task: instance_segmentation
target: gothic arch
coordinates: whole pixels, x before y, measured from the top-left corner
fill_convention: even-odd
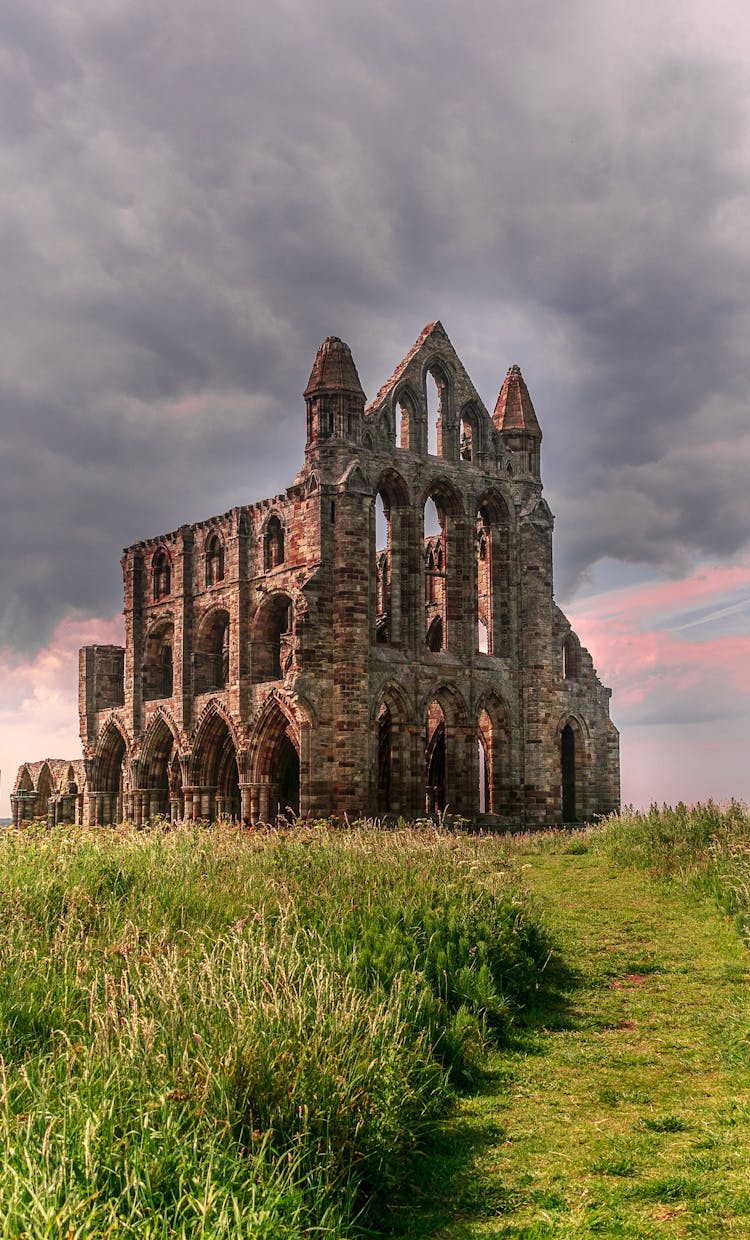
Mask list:
[[[409,492],[405,481],[395,469],[389,468],[382,470],[376,482],[370,517],[370,550],[371,614],[375,621],[370,640],[398,644],[402,639],[402,611],[404,595],[409,593],[408,573],[410,520],[408,512]]]
[[[459,449],[459,456],[461,460],[476,464],[482,459],[486,450],[486,416],[473,399],[464,403],[460,411],[458,420],[460,436]]]
[[[418,452],[422,450],[422,440],[425,418],[420,408],[420,403],[413,389],[408,382],[402,382],[395,390],[392,400],[392,413],[395,429],[394,439],[396,446],[400,449]]]
[[[572,712],[567,712],[558,723],[556,740],[560,763],[560,800],[562,821],[571,823],[584,820],[588,814],[588,783],[590,734],[585,719]]]
[[[486,630],[487,653],[508,657],[512,650],[511,561],[512,524],[509,505],[500,488],[490,487],[478,499],[476,511],[476,537],[474,586],[476,594],[476,615],[478,631],[483,624]]]
[[[463,516],[465,512],[464,502],[460,492],[444,474],[436,473],[422,489],[420,500],[422,508],[429,498],[442,507],[447,517],[456,518]]]
[[[413,710],[407,695],[397,682],[390,681],[382,688],[371,713],[371,752],[374,756],[374,769],[372,773],[373,803],[381,814],[391,813],[408,814],[411,810],[411,746]]]
[[[409,488],[402,475],[395,468],[387,467],[379,474],[373,488],[374,494],[380,494],[386,497],[391,506],[402,507],[408,506],[410,499]]]
[[[189,747],[191,756],[189,765],[191,778],[195,776],[195,768],[194,764],[196,752],[204,742],[205,735],[213,725],[216,718],[220,719],[230,734],[236,751],[240,753],[242,746],[242,740],[234,720],[222,702],[216,698],[211,698],[206,704],[195,724],[191,734]]]
[[[428,455],[434,455],[446,459],[454,459],[456,454],[452,440],[454,436],[453,415],[452,408],[453,402],[454,379],[452,370],[441,356],[433,353],[423,363],[421,374],[424,405],[427,423],[427,440],[426,447]],[[431,416],[428,383],[430,377],[435,384],[437,400],[435,427],[430,426]],[[431,444],[432,432],[435,432],[435,443]]]
[[[363,491],[370,492],[372,488],[369,480],[365,471],[357,458],[351,461],[338,481],[338,486],[344,486],[347,491]]]
[[[108,719],[100,736],[93,761],[92,784],[92,791],[119,792],[124,781],[129,780],[130,772],[130,746],[127,731],[123,721],[115,714]]]
[[[251,680],[256,684],[282,680],[294,661],[296,650],[295,632],[296,628],[295,610],[296,598],[286,591],[276,590],[265,595],[257,608],[252,624],[251,637]]]
[[[164,545],[159,545],[152,556],[151,565],[152,588],[154,600],[158,601],[162,598],[169,596],[172,591],[172,560],[169,552]]]
[[[236,728],[229,714],[217,700],[213,699],[204,710],[196,726],[189,763],[190,781],[200,798],[200,816],[212,819],[216,817],[240,817],[240,745]]]
[[[210,529],[204,541],[205,585],[209,587],[221,583],[225,577],[225,545],[221,534],[215,529]]]
[[[157,619],[149,628],[144,638],[143,648],[142,679],[142,695],[144,701],[172,698],[174,689],[173,670],[174,636],[175,627],[173,614],[168,612]]]
[[[255,797],[255,812],[263,820],[272,821],[280,814],[284,815],[290,810],[297,814],[303,810],[303,789],[309,775],[309,756],[306,751],[304,732],[309,737],[311,718],[306,709],[298,703],[293,703],[280,691],[272,691],[264,702],[252,725],[248,759],[248,766]]]
[[[456,807],[466,803],[467,756],[464,742],[467,734],[468,712],[461,692],[449,683],[435,685],[423,698],[421,714],[424,725],[424,775],[425,809],[428,814],[440,813],[450,804]]]
[[[35,812],[38,817],[44,817],[47,812],[48,803],[55,790],[55,782],[53,773],[48,762],[45,761],[40,768],[36,784],[37,799],[35,808]]]
[[[28,764],[24,764],[19,770],[14,788],[14,793],[35,791],[33,778],[30,772]]]
[[[580,675],[580,644],[575,634],[570,630],[563,637],[561,645],[562,669],[563,679],[567,681],[576,681]]]
[[[286,530],[282,515],[277,510],[273,509],[268,514],[262,527],[263,560],[265,572],[277,567],[285,562],[285,552]]]
[[[194,628],[195,634],[193,670],[193,692],[197,695],[226,688],[230,678],[231,632],[231,623],[229,610],[222,604],[217,604],[208,608],[197,621]]]
[[[166,791],[168,787],[168,771],[173,755],[180,752],[179,730],[171,713],[165,707],[159,707],[150,721],[142,744],[139,768],[139,783],[142,788],[156,788]]]
[[[479,811],[505,817],[512,813],[512,772],[510,711],[504,699],[496,693],[488,691],[478,700],[476,721],[479,768]]]

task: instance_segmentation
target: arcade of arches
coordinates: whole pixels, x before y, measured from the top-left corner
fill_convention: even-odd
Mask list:
[[[282,492],[133,544],[123,554],[125,640],[122,646],[87,646],[80,652],[79,703],[83,757],[73,793],[66,792],[63,763],[27,764],[14,792],[14,816],[45,808],[96,823],[186,818],[272,820],[278,816],[455,815],[487,824],[532,826],[608,813],[619,805],[619,737],[609,717],[609,692],[553,595],[552,546],[554,519],[542,492],[541,428],[520,368],[510,365],[494,403],[486,406],[440,322],[429,323],[368,405],[350,348],[336,335],[323,341],[300,402],[300,428],[307,436],[301,468]]]

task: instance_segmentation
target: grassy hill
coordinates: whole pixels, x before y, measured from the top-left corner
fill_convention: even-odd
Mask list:
[[[233,830],[4,832],[0,845],[0,1237],[344,1237],[393,1235],[409,1240],[511,1237],[521,1240],[573,1237],[746,1236],[750,1233],[750,964],[745,943],[750,906],[750,824],[742,806],[707,806],[630,815],[587,830],[488,839],[425,829],[333,831],[325,827],[244,835]]]

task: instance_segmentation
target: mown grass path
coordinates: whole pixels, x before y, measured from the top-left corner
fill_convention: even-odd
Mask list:
[[[540,1240],[583,1236],[640,1237],[750,1237],[750,956],[730,922],[708,902],[693,901],[676,887],[668,889],[641,873],[616,868],[598,848],[576,852],[575,838],[554,851],[532,853],[523,858],[528,886],[544,903],[563,953],[575,973],[561,983],[558,1004],[542,1013],[513,1050],[495,1056],[491,1077],[482,1092],[466,1101],[445,1143],[445,1161],[454,1160],[449,1197],[426,1231],[420,1227],[411,1234],[442,1240],[484,1240],[488,1237]]]

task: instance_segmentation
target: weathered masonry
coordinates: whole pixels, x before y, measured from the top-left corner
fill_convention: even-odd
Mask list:
[[[16,821],[38,811],[100,825],[123,819],[242,817],[267,820],[288,809],[305,815],[421,815],[444,809],[474,819],[519,825],[578,820],[613,810],[619,805],[619,738],[608,712],[610,692],[598,680],[590,658],[552,598],[552,515],[542,495],[540,464],[541,431],[521,372],[511,366],[490,416],[439,322],[429,325],[368,408],[349,346],[332,336],[320,347],[305,392],[307,432],[304,465],[285,493],[128,547],[123,556],[126,647],[85,647],[80,654],[80,719],[84,758],[63,792],[35,789],[32,766],[21,767],[13,802]]]

